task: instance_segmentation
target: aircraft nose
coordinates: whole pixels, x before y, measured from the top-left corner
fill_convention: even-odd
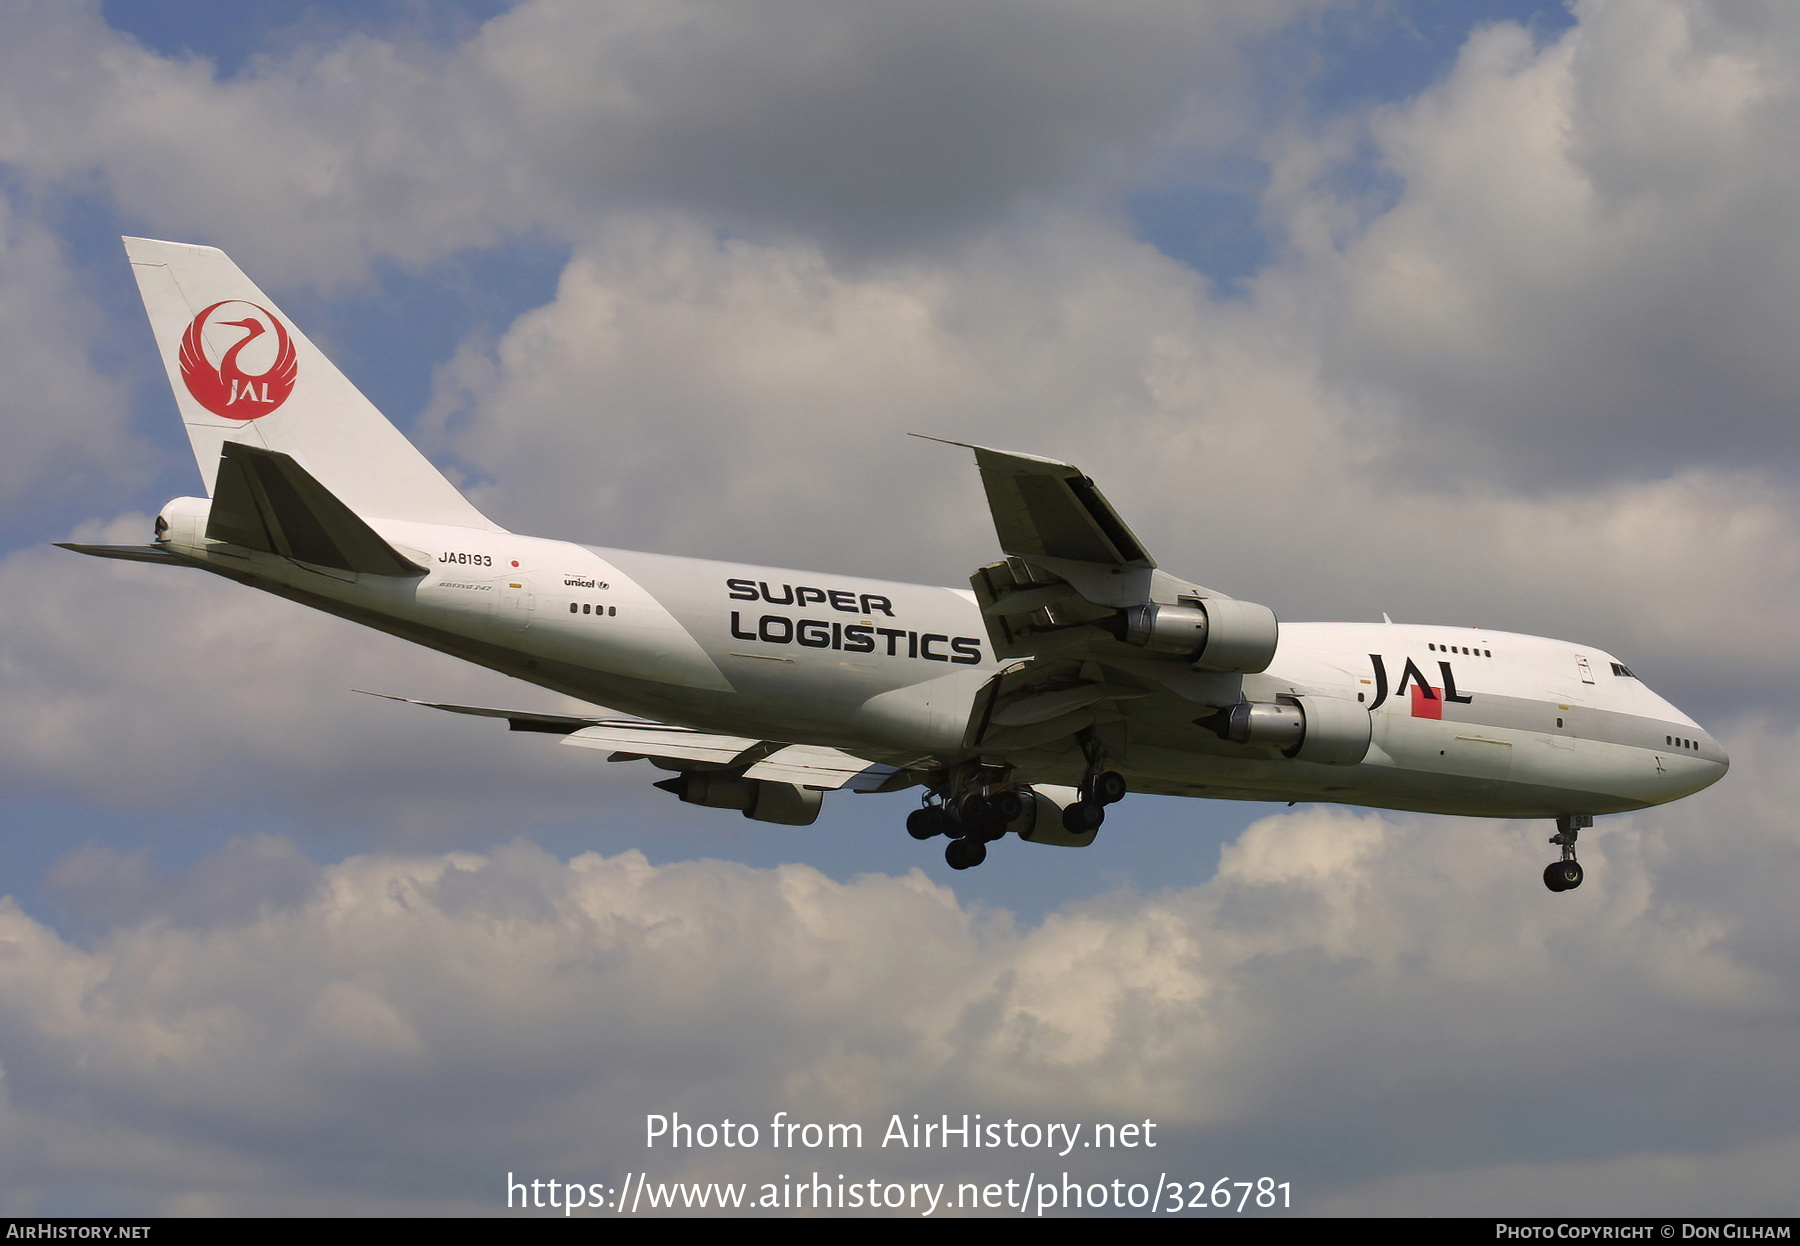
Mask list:
[[[1704,786],[1709,786],[1725,776],[1730,766],[1730,760],[1726,751],[1710,734],[1702,730],[1699,734],[1701,760],[1710,764],[1712,768],[1710,776],[1705,779]]]

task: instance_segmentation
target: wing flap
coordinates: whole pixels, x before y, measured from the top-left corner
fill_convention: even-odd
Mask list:
[[[564,737],[562,743],[578,747],[606,749],[634,758],[698,763],[719,768],[733,768],[745,754],[757,749],[763,742],[752,738],[706,733],[650,722],[595,722]]]
[[[745,771],[746,778],[764,779],[832,790],[847,788],[861,793],[880,790],[901,771],[900,767],[878,763],[871,763],[837,749],[823,746],[790,745]]]
[[[826,790],[882,791],[907,786],[916,781],[905,768],[869,761],[829,746],[801,745],[697,730],[648,720],[564,716],[420,701],[377,693],[366,693],[394,701],[466,715],[507,720],[510,730],[561,735],[561,743],[583,748],[609,750],[609,761],[648,760],[672,769],[703,769],[729,771],[746,777]]]

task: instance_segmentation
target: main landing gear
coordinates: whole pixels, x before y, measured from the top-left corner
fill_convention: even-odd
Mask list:
[[[1564,814],[1556,818],[1558,833],[1548,841],[1553,845],[1560,845],[1562,858],[1546,867],[1543,876],[1546,887],[1553,892],[1563,892],[1580,886],[1584,876],[1582,868],[1577,859],[1575,848],[1579,830],[1592,827],[1592,814]]]
[[[921,842],[943,834],[950,838],[944,853],[947,864],[959,871],[980,865],[987,857],[987,845],[1020,824],[1029,835],[1032,817],[1041,816],[1037,802],[1043,799],[1028,787],[1005,784],[995,771],[966,775],[942,797],[936,791],[926,797],[926,802],[907,817],[907,833]],[[1080,790],[1080,798],[1062,809],[1061,819],[1064,829],[1075,836],[1091,833],[1103,823],[1105,806],[1119,801],[1129,792],[1125,779],[1113,770],[1090,775]]]
[[[1116,771],[1090,771],[1080,790],[1080,799],[1063,809],[1062,820],[1064,828],[1072,834],[1081,835],[1097,830],[1103,823],[1105,806],[1116,803],[1128,793],[1128,787],[1124,778]]]
[[[985,791],[972,785],[968,789],[938,803],[927,803],[907,817],[907,829],[914,839],[925,840],[940,834],[950,837],[944,853],[946,861],[952,868],[960,871],[979,865],[986,859],[988,843],[1003,836],[1010,825],[1025,814],[1029,791],[1011,787]]]

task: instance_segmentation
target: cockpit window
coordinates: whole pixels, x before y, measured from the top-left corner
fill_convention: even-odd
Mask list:
[[[1625,666],[1617,662],[1611,662],[1611,668],[1615,676],[1629,677],[1635,678],[1632,672]]]

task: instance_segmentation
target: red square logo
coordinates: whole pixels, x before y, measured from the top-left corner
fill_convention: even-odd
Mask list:
[[[1441,690],[1429,688],[1416,683],[1410,686],[1412,716],[1418,718],[1441,719],[1443,702],[1441,698]]]

